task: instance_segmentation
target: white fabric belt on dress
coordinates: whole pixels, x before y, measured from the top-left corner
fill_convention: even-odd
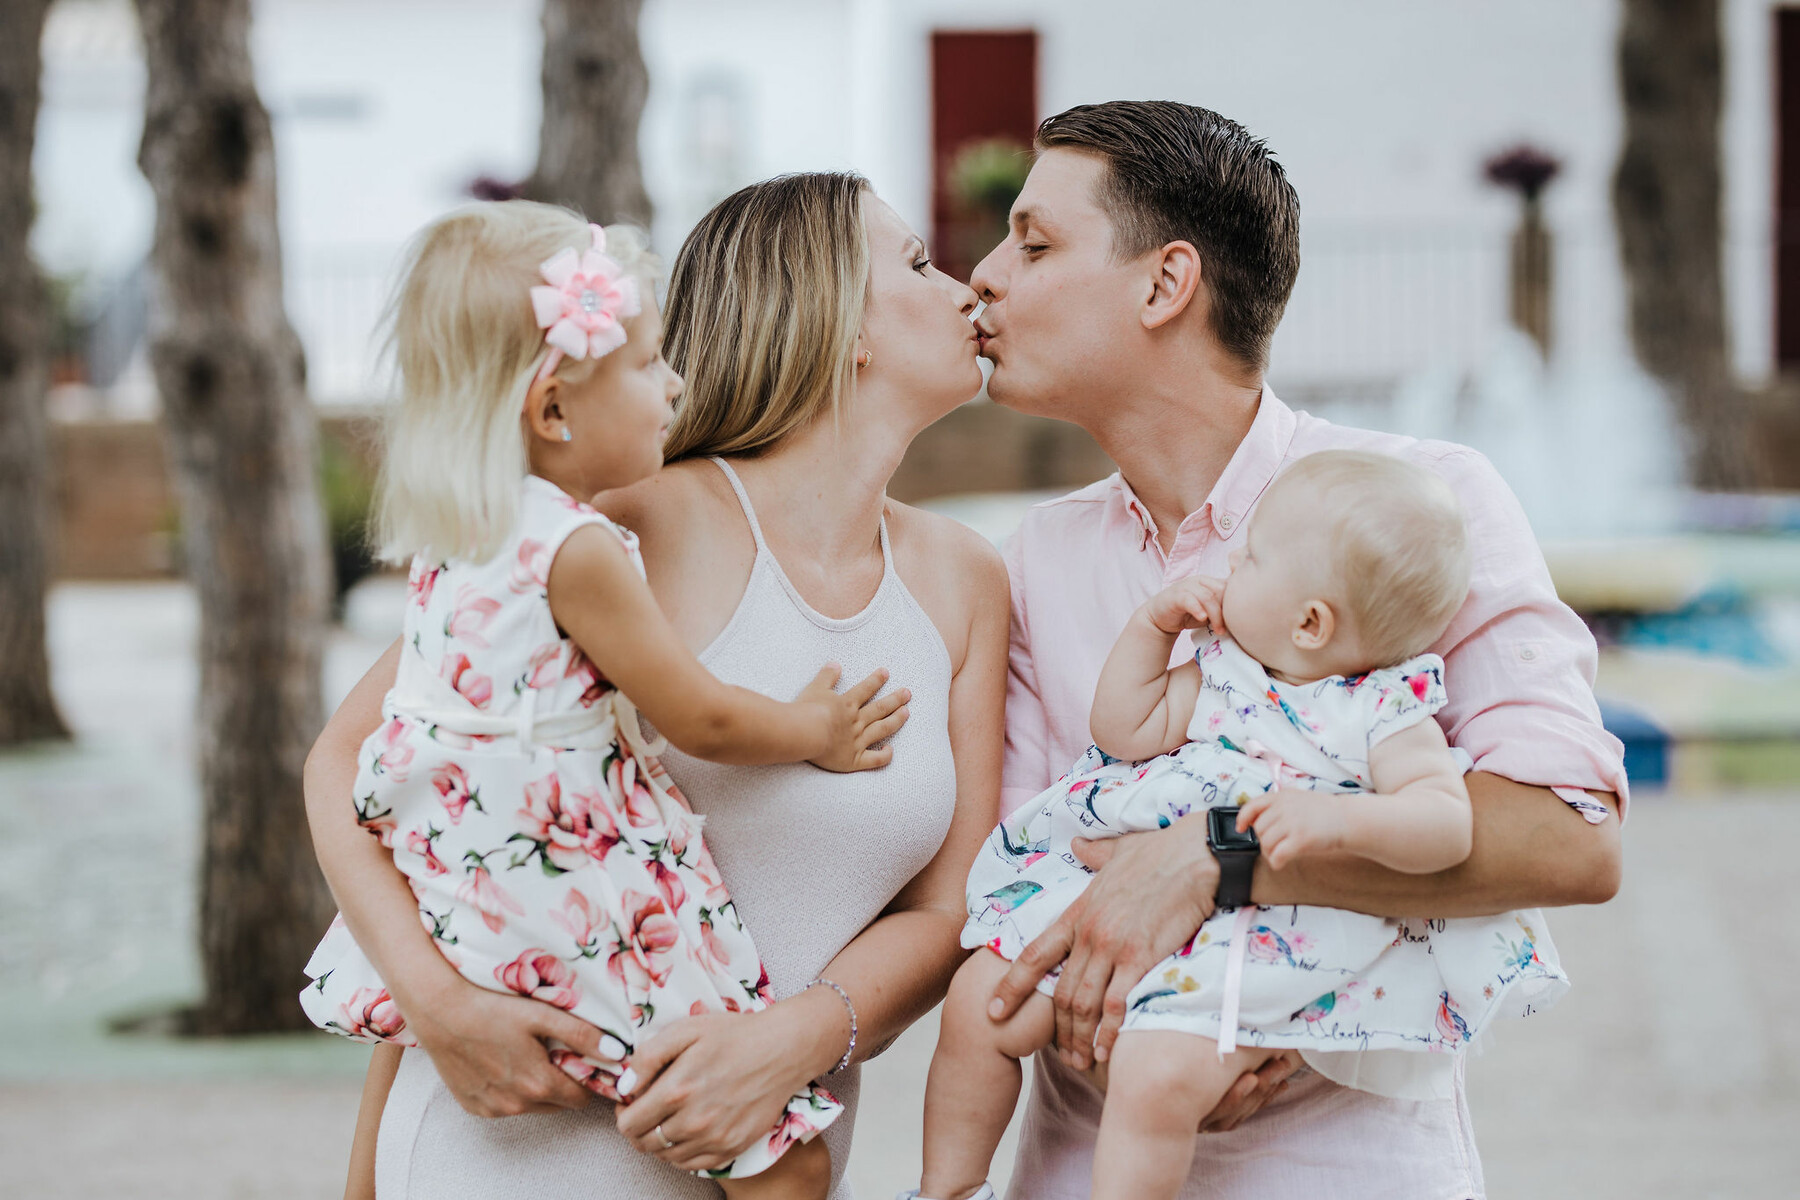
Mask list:
[[[388,704],[396,713],[459,735],[474,737],[514,737],[521,746],[540,744],[580,749],[600,749],[610,744],[616,735],[640,761],[661,753],[667,744],[660,736],[652,742],[644,738],[635,705],[619,690],[611,688],[594,706],[537,717],[538,690],[527,687],[520,695],[517,710],[511,714],[491,714],[475,707],[446,681],[429,670],[417,653],[406,647],[402,652],[394,691]]]

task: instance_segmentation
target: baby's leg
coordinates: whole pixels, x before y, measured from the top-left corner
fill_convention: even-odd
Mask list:
[[[1097,1200],[1150,1200],[1176,1197],[1190,1170],[1200,1120],[1213,1109],[1241,1074],[1254,1070],[1278,1051],[1260,1048],[1241,1048],[1220,1059],[1216,1041],[1176,1031],[1145,1030],[1121,1032],[1111,1054],[1109,1082],[1095,1152],[1092,1196]]]
[[[812,1141],[793,1145],[767,1170],[746,1178],[717,1180],[729,1200],[826,1200],[830,1188],[831,1165],[829,1152],[822,1137],[815,1137]]]
[[[940,1035],[928,1077],[924,1119],[924,1159],[920,1195],[935,1200],[962,1200],[980,1190],[1023,1086],[1020,1060],[1048,1044],[1054,1034],[1054,1016],[1050,998],[1035,992],[1008,1021],[996,1023],[986,1015],[996,986],[1011,965],[989,950],[978,950],[955,975],[942,1011]]]

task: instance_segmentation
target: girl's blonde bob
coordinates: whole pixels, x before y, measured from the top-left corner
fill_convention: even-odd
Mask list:
[[[377,555],[388,562],[405,563],[417,555],[480,562],[493,556],[514,524],[519,483],[528,470],[522,415],[525,396],[549,352],[533,314],[529,289],[542,281],[539,265],[562,249],[586,250],[592,243],[587,220],[567,209],[523,200],[478,204],[451,213],[427,226],[408,246],[398,282],[384,315],[386,346],[398,376],[398,393],[385,414],[385,451],[375,517]],[[652,295],[657,265],[640,230],[616,225],[607,229],[607,253],[644,282],[645,296]],[[592,371],[594,362],[564,359],[554,374],[575,383]]]
[[[838,407],[853,383],[855,342],[863,321],[869,281],[869,260],[862,208],[868,181],[852,173],[809,173],[783,176],[743,188],[710,211],[689,234],[673,266],[665,318],[665,353],[672,367],[686,379],[686,391],[664,447],[666,461],[708,455],[754,455]]]

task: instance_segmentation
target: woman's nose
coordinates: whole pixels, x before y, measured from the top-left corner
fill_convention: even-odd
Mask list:
[[[956,287],[959,312],[966,317],[971,315],[980,302],[973,288],[957,282]]]

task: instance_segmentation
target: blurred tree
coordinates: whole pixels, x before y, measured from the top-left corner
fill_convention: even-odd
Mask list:
[[[28,236],[33,220],[32,156],[39,99],[41,38],[49,0],[8,0],[0,6],[0,515],[0,654],[0,746],[68,736],[50,689],[45,637],[45,607],[48,579],[47,544],[51,513],[45,402],[49,383],[50,303],[45,283],[29,255]]]
[[[186,565],[201,602],[199,727],[205,815],[200,924],[205,994],[194,1020],[199,1033],[249,1032],[306,1025],[295,995],[297,975],[331,915],[331,904],[310,849],[301,791],[303,760],[322,723],[321,662],[331,576],[315,473],[315,417],[305,395],[303,350],[284,313],[271,122],[256,92],[249,49],[250,0],[138,0],[147,64],[146,123],[138,161],[156,196],[150,356],[162,403],[181,514]]]
[[[638,149],[639,124],[648,92],[648,73],[639,47],[638,22],[643,0],[544,0],[542,19],[544,42],[541,81],[543,100],[537,167],[522,189],[528,198],[572,206],[600,224],[624,220],[647,227],[652,217],[652,206],[643,182]]]
[[[1721,169],[1719,136],[1723,69],[1718,0],[1624,0],[1618,46],[1619,77],[1624,111],[1624,143],[1613,181],[1613,200],[1628,291],[1631,333],[1639,361],[1670,388],[1686,433],[1690,478],[1698,487],[1726,489],[1753,485],[1748,401],[1732,381],[1722,281]]]

